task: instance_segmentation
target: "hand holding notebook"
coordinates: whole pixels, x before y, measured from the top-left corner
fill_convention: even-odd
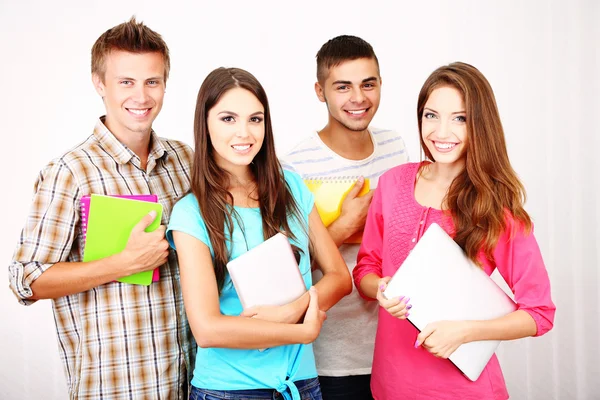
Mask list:
[[[85,244],[86,237],[91,197],[90,195],[84,195],[80,200],[80,212],[81,220],[82,236]],[[158,202],[158,196],[154,194],[147,194],[142,195],[111,195],[111,197],[123,198],[127,199],[151,202],[156,203]],[[159,267],[153,270],[152,282],[157,282],[160,278]]]
[[[82,261],[95,261],[122,252],[127,246],[133,228],[151,211],[155,211],[157,216],[151,224],[146,228],[146,232],[152,232],[160,226],[162,211],[162,205],[157,203],[92,194],[90,200],[89,213],[87,217],[87,229],[85,237],[84,257]],[[152,281],[153,271],[149,270],[118,278],[119,282],[149,285]]]
[[[344,176],[342,177],[324,177],[306,178],[304,181],[306,185],[313,194],[315,199],[315,205],[320,216],[326,228],[334,222],[342,214],[342,206],[344,201],[356,183],[358,176]],[[358,193],[357,197],[361,197],[368,193],[370,189],[370,180],[366,178],[361,189]],[[346,240],[345,243],[360,243],[362,236],[362,230],[361,230]]]

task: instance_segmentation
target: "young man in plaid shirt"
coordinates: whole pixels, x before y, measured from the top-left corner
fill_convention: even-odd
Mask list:
[[[39,299],[52,299],[61,358],[64,363],[70,399],[187,399],[188,377],[193,369],[194,344],[183,306],[176,258],[164,237],[164,226],[149,234],[143,230],[157,217],[153,213],[144,217],[132,231],[125,249],[121,253],[94,262],[82,262],[83,244],[79,203],[82,196],[90,194],[121,195],[156,194],[164,209],[162,223],[166,223],[176,199],[188,191],[192,149],[181,142],[158,137],[151,125],[161,109],[169,70],[169,51],[161,36],[133,18],[127,22],[109,29],[97,40],[92,49],[92,77],[95,88],[105,104],[106,114],[97,120],[93,133],[82,143],[52,161],[41,171],[35,184],[33,202],[8,271],[11,288],[22,304],[28,305]],[[160,280],[147,286],[118,283],[116,278],[160,267]]]

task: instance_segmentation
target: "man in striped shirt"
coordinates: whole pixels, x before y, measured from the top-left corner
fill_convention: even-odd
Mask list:
[[[317,81],[315,87],[317,97],[328,107],[328,124],[320,131],[315,133],[292,149],[282,160],[284,167],[294,170],[304,178],[358,178],[357,182],[343,202],[341,215],[327,229],[339,247],[351,273],[356,264],[359,244],[344,244],[348,239],[362,232],[373,192],[358,197],[365,178],[369,178],[371,189],[376,187],[378,177],[390,168],[409,161],[403,140],[398,134],[390,130],[368,128],[380,103],[381,80],[378,61],[371,45],[360,38],[352,36],[339,36],[326,42],[317,53]],[[353,293],[343,299],[328,312],[328,317],[314,346],[316,362],[324,400],[340,399],[357,400],[371,399],[370,378],[377,320],[377,302],[364,301],[354,287]],[[314,281],[318,281],[322,275],[318,269],[313,274]]]
[[[21,303],[27,306],[39,299],[52,299],[60,354],[66,373],[70,399],[187,399],[189,376],[193,368],[194,343],[183,307],[176,256],[170,251],[164,236],[164,226],[149,234],[144,231],[157,215],[151,214],[144,217],[132,231],[125,249],[121,253],[94,262],[82,262],[83,239],[81,226],[80,201],[82,196],[93,193],[108,195],[124,194],[156,194],[164,209],[162,223],[166,224],[175,201],[188,191],[192,150],[183,143],[158,137],[152,129],[152,124],[161,109],[169,70],[169,51],[161,36],[133,18],[127,22],[109,29],[95,43],[92,50],[92,75],[94,86],[105,104],[106,114],[97,121],[93,134],[84,141],[48,164],[40,173],[34,189],[33,203],[9,268],[10,286]],[[115,282],[116,278],[160,267],[160,279],[149,287]]]

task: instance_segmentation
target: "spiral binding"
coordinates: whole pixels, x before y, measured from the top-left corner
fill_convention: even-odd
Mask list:
[[[354,176],[355,175],[350,175],[346,176],[308,176],[304,178],[305,182],[310,184],[329,183],[353,183],[357,181],[359,177],[358,175]]]

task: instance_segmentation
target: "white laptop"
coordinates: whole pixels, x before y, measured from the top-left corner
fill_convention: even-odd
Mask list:
[[[277,234],[228,263],[227,268],[239,298],[244,309],[261,305],[284,305],[297,299],[306,292],[306,287],[291,246],[286,236],[278,232]]]
[[[411,310],[408,319],[420,332],[429,323],[442,320],[490,320],[506,315],[516,310],[516,304],[482,269],[468,259],[458,244],[437,224],[432,224],[418,242],[388,284],[384,294],[388,298],[404,295],[410,297]],[[471,381],[476,381],[498,346],[500,341],[478,341],[461,345],[448,359]]]

